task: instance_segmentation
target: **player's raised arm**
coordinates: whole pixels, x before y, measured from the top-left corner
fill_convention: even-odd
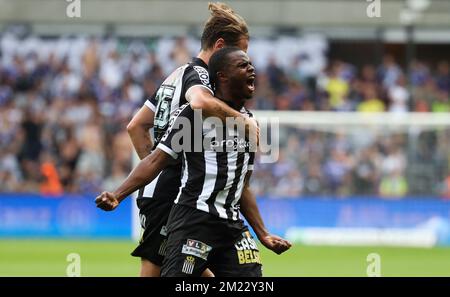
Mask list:
[[[145,158],[150,153],[153,146],[153,141],[151,135],[149,131],[153,126],[154,120],[154,107],[149,99],[143,107],[137,112],[127,126],[127,131],[131,140],[135,150],[141,160]]]
[[[291,247],[291,243],[288,241],[276,235],[270,234],[265,225],[260,213],[257,205],[255,196],[251,190],[249,185],[249,181],[252,171],[249,171],[246,176],[245,183],[240,202],[240,207],[241,212],[255,232],[258,238],[263,245],[267,248],[278,254],[283,253]]]
[[[244,134],[250,138],[250,139],[254,139],[255,143],[259,143],[259,128],[255,119],[247,117],[229,106],[224,102],[213,96],[211,92],[207,89],[200,85],[191,87],[186,93],[186,98],[189,103],[194,110],[201,109],[204,116],[209,117],[213,116],[219,118],[225,123],[227,118],[240,118],[244,121],[246,130]]]
[[[172,138],[180,132],[184,132],[186,121],[190,123],[193,119],[194,113],[192,109],[188,108],[188,104],[185,105],[175,112],[168,128],[161,141],[153,152],[142,160],[137,165],[121,185],[113,192],[103,192],[97,197],[95,201],[98,207],[106,211],[114,210],[120,203],[124,199],[129,195],[141,187],[153,181],[164,168],[168,165],[170,160],[178,158],[178,154],[183,148],[172,146]],[[184,140],[184,137],[179,140]],[[189,132],[191,132],[189,127]]]
[[[141,187],[151,182],[167,165],[171,157],[167,153],[160,149],[156,149],[149,155],[139,162],[139,163],[120,186],[113,192],[102,192],[95,200],[97,207],[98,207],[106,211],[114,210],[126,197]]]

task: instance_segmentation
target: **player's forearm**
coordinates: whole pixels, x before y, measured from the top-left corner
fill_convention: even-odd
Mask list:
[[[241,113],[235,110],[229,106],[224,102],[213,96],[211,92],[202,87],[193,87],[187,91],[185,96],[187,100],[190,104],[193,109],[201,109],[204,116],[208,117],[212,117],[212,116],[220,118],[224,123],[228,117],[243,117]]]
[[[143,159],[150,154],[151,150],[153,146],[153,142],[150,134],[148,130],[141,126],[137,126],[131,129],[128,129],[128,133],[131,140],[134,148],[136,152],[141,160]]]
[[[139,162],[139,164],[133,170],[125,180],[113,193],[121,203],[126,197],[141,187],[149,183],[155,179],[158,175],[166,166],[170,157],[160,150],[156,149],[153,153],[149,155]]]
[[[148,155],[149,155],[153,146],[153,142],[149,131],[153,126],[154,117],[154,113],[152,109],[144,105],[133,117],[127,126],[127,131],[134,147],[140,159],[144,159]]]
[[[191,106],[195,109],[196,107],[202,110],[203,115],[207,117],[211,117],[212,116],[220,118],[224,123],[228,117],[242,117],[242,114],[229,106],[224,102],[216,98],[209,94],[209,98],[193,98],[192,103],[191,101]]]
[[[256,234],[259,239],[269,234],[268,230],[266,228],[260,213],[256,202],[256,198],[249,186],[245,186],[241,197],[240,204],[240,208],[241,212],[252,228]]]
[[[242,121],[242,126],[244,129],[244,134],[249,137],[256,137],[256,143],[258,143],[259,133],[259,129],[256,122],[252,119],[242,114],[238,111],[234,109],[229,106],[224,102],[215,97],[208,91],[202,87],[196,87],[189,89],[186,93],[186,98],[189,103],[193,109],[201,109],[204,117],[218,117],[222,122],[226,123],[227,118],[234,118]]]
[[[217,117],[224,123],[226,123],[227,118],[234,118],[237,122],[241,121],[242,126],[244,135],[256,137],[255,143],[258,143],[258,136],[259,132],[256,123],[251,119],[245,116],[238,111],[228,106],[225,102],[220,100],[213,96],[209,93],[205,91],[201,92],[197,91],[194,91],[187,97],[193,109],[201,109],[203,116],[208,117]]]

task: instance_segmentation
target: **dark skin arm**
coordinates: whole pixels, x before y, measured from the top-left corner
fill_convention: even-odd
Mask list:
[[[291,246],[290,242],[278,236],[269,233],[269,232],[265,226],[260,213],[257,205],[255,196],[251,190],[249,185],[249,181],[252,171],[249,171],[246,176],[245,183],[242,195],[240,201],[240,210],[243,215],[246,219],[256,234],[261,243],[267,248],[278,254],[282,253],[289,249]]]
[[[157,148],[149,155],[139,162],[139,163],[120,186],[113,192],[103,192],[98,196],[96,197],[95,202],[98,208],[107,211],[112,211],[129,195],[141,187],[149,183],[158,176],[158,175],[168,164],[171,157],[163,151]]]
[[[227,118],[234,118],[241,119],[244,123],[245,131],[245,135],[249,137],[250,141],[254,143],[259,144],[259,128],[257,123],[255,119],[244,116],[238,111],[230,107],[226,103],[219,99],[215,97],[207,90],[203,87],[199,86],[194,86],[188,90],[185,96],[187,100],[190,104],[193,109],[201,109],[204,117],[217,117],[221,119],[221,121],[225,123]]]

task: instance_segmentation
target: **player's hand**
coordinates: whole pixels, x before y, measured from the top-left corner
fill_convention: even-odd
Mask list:
[[[105,211],[111,211],[115,209],[119,204],[118,200],[113,193],[104,191],[100,195],[96,197],[95,202],[97,206],[97,207]]]
[[[288,241],[278,236],[269,234],[260,238],[259,239],[262,244],[267,248],[271,250],[277,254],[280,254],[286,251],[291,247],[291,243]]]

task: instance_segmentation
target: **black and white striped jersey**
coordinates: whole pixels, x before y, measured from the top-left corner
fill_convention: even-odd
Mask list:
[[[207,66],[200,58],[194,58],[191,62],[178,68],[168,76],[155,93],[150,99],[146,100],[145,105],[154,112],[154,141],[156,146],[167,129],[170,117],[181,106],[187,102],[185,96],[188,90],[194,86],[201,86],[213,93],[210,84]],[[169,201],[173,202],[178,192],[180,185],[182,167],[181,162],[177,161],[169,166],[154,180],[149,184],[139,190],[138,199],[143,198],[155,198],[161,202]]]
[[[224,124],[212,126],[208,122],[208,118],[204,119],[199,111],[194,111],[189,104],[184,104],[174,115],[170,121],[170,125],[157,147],[176,159],[182,159],[183,165],[183,171],[181,181],[181,188],[174,203],[191,207],[229,220],[239,220],[239,202],[243,190],[245,177],[248,171],[253,170],[254,154],[250,148],[250,144],[244,137],[240,137],[236,129],[227,128]],[[251,117],[252,115],[247,109],[243,108],[239,111]],[[220,139],[216,137],[219,129],[222,130]],[[203,145],[198,146],[199,142]],[[229,140],[220,140],[225,138]],[[189,129],[187,133],[185,129]]]

